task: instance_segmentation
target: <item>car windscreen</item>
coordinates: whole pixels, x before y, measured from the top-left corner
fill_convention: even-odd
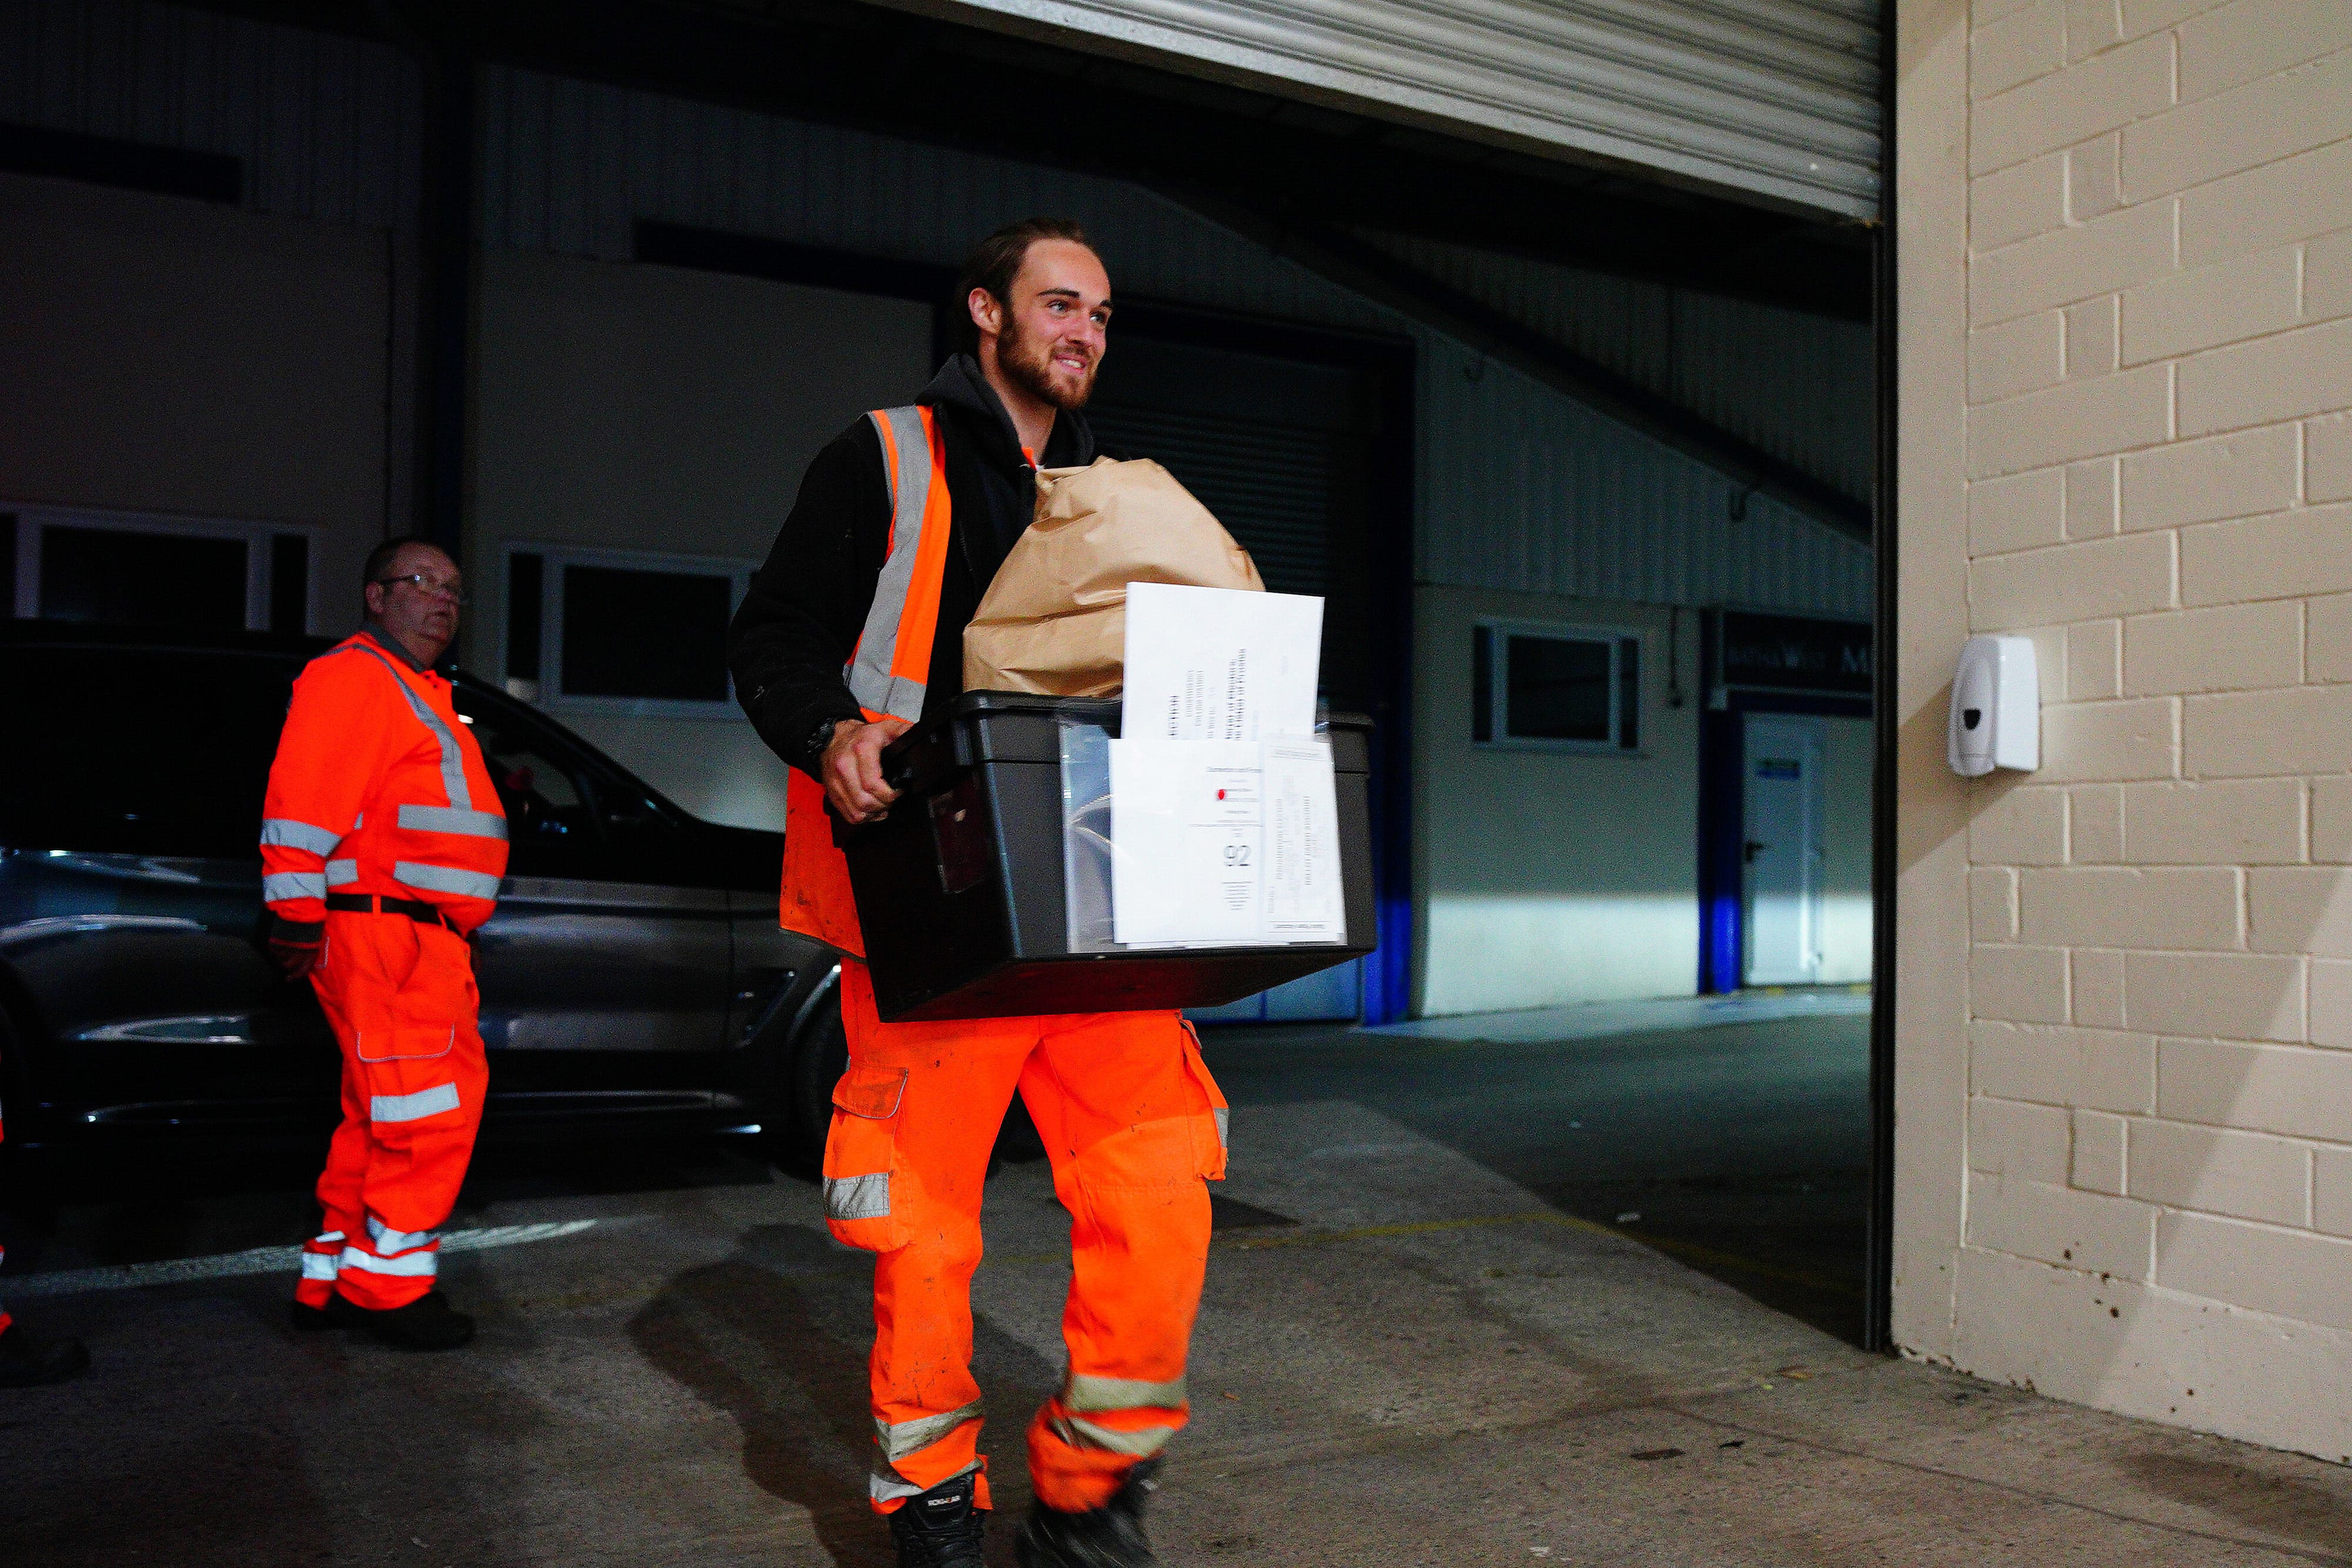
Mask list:
[[[14,847],[114,852],[158,855],[256,858],[264,791],[299,660],[289,656],[174,650],[34,646],[0,649],[0,733],[8,737],[5,767],[0,765],[0,843]]]

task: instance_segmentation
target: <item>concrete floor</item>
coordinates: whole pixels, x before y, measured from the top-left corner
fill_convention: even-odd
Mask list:
[[[1855,1120],[1833,1105],[1853,1072],[1844,1020],[1795,1020],[1662,1036],[1498,1045],[1309,1033],[1212,1035],[1211,1060],[1235,1099],[1235,1147],[1193,1365],[1195,1422],[1172,1456],[1154,1528],[1171,1564],[1588,1564],[1748,1568],[1783,1564],[2352,1564],[2352,1471],[2085,1412],[1876,1356],[1756,1298],[1771,1271],[1814,1276],[1830,1300],[1843,1242],[1791,1264],[1804,1217],[1839,1205],[1756,1202],[1738,1182],[1814,1167]],[[50,1564],[884,1565],[891,1559],[862,1501],[867,1262],[825,1239],[813,1189],[709,1149],[642,1158],[486,1158],[458,1220],[477,1244],[448,1259],[448,1289],[485,1320],[474,1349],[434,1359],[281,1328],[288,1276],[237,1249],[287,1241],[305,1226],[299,1180],[285,1172],[173,1173],[161,1197],[98,1198],[68,1208],[1,1284],[26,1317],[89,1337],[100,1368],[79,1384],[0,1396],[0,1563]],[[1041,1165],[1013,1165],[991,1187],[989,1258],[975,1289],[1001,1507],[1022,1503],[1017,1424],[1056,1380],[1066,1227]],[[1601,1191],[1682,1192],[1682,1227],[1706,1222],[1710,1190],[1774,1221],[1760,1232],[1718,1217],[1711,1274],[1576,1207]]]

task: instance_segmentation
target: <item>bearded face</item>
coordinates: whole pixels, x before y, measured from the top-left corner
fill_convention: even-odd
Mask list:
[[[1094,346],[1074,333],[1030,331],[1024,328],[1017,312],[1006,311],[997,340],[997,361],[1000,372],[1017,388],[1060,411],[1082,410],[1088,402],[1101,361]]]

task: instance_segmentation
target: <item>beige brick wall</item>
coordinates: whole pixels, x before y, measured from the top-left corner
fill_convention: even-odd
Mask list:
[[[2341,1457],[2352,1451],[2352,2],[2333,0],[1905,0],[1899,17],[1898,242],[1903,274],[1902,760],[1898,1071],[1897,1337],[1915,1353],[2121,1408]],[[1936,755],[1951,658],[1969,631],[2029,633],[2042,653],[2044,767],[1961,784]],[[2309,1385],[2315,1334],[2341,1370],[2326,1390]]]

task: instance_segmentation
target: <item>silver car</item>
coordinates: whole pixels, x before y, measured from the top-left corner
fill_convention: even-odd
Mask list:
[[[258,634],[145,632],[0,622],[0,732],[11,737],[0,775],[0,1093],[11,1144],[38,1151],[128,1139],[320,1140],[337,1117],[338,1054],[308,983],[287,983],[263,952],[257,834],[262,796],[294,675],[325,643]],[[844,1060],[832,949],[777,928],[782,835],[700,821],[541,713],[459,672],[454,701],[481,744],[510,823],[511,860],[495,917],[478,933],[475,954],[492,1077],[483,1138],[762,1131],[780,1163],[806,1170],[821,1147],[831,1088]]]

